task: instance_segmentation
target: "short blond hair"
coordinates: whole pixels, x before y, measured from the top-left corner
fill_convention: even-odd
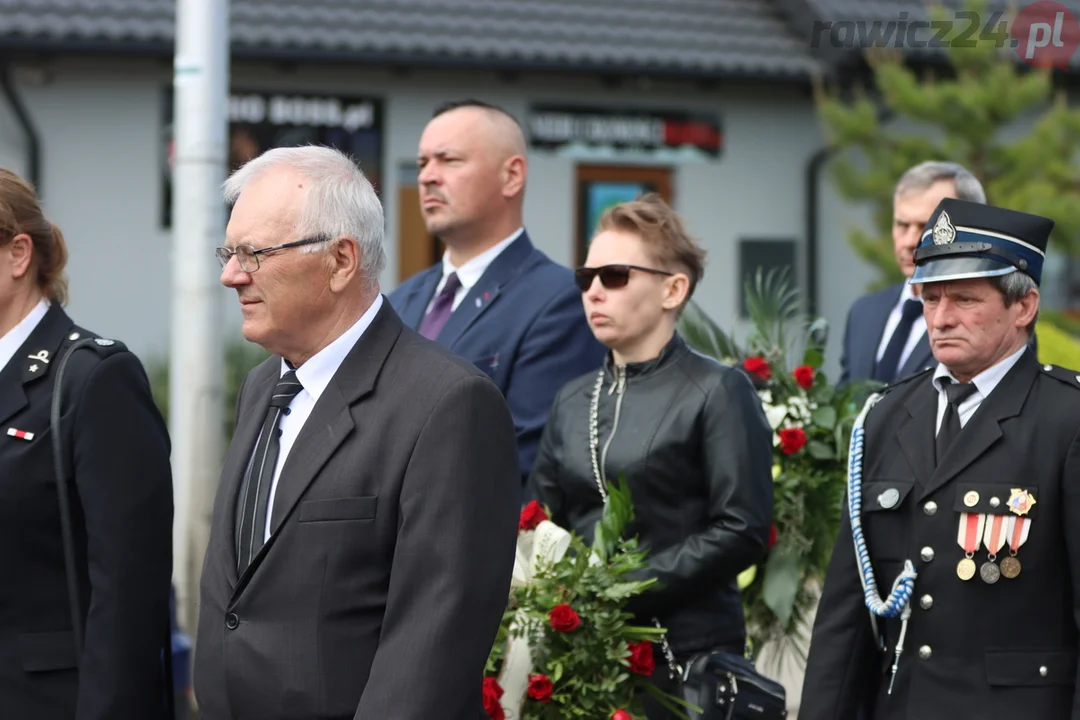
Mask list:
[[[706,251],[686,230],[682,219],[658,193],[647,193],[635,200],[617,204],[605,211],[598,222],[596,232],[617,231],[634,234],[640,238],[653,258],[663,270],[685,273],[689,279],[687,296],[683,306],[689,301],[704,274]]]

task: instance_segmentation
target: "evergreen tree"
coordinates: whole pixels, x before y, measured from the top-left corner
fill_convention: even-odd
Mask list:
[[[895,184],[905,170],[926,160],[955,161],[970,169],[983,184],[989,204],[1050,217],[1057,223],[1049,247],[1073,254],[1080,250],[1080,179],[1073,159],[1080,144],[1080,110],[1069,109],[1063,92],[1055,92],[1051,68],[1031,68],[1022,63],[1008,36],[1013,19],[1007,14],[988,12],[984,1],[968,4],[983,25],[967,44],[956,39],[966,29],[967,21],[955,21],[945,52],[952,70],[944,77],[913,71],[899,51],[874,48],[865,51],[876,87],[855,90],[850,98],[842,98],[838,90],[816,89],[818,113],[828,141],[838,152],[830,167],[841,194],[851,200],[870,202],[876,231],[850,230],[849,240],[859,255],[882,271],[879,287],[903,279],[894,259],[891,237],[892,203]],[[956,19],[955,13],[939,8],[930,10],[935,19]],[[1027,132],[1016,137],[1012,124],[1027,125]],[[905,130],[890,129],[892,120],[904,120]]]

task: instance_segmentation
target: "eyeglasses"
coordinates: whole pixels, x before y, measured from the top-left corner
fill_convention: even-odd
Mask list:
[[[667,276],[671,276],[675,273],[634,265],[607,265],[593,268],[587,267],[577,268],[574,273],[575,281],[581,291],[586,292],[592,285],[594,278],[598,276],[603,287],[607,289],[618,289],[627,286],[632,269],[653,274]]]
[[[236,256],[242,270],[248,273],[252,273],[258,270],[260,266],[258,255],[278,250],[330,241],[332,238],[322,235],[260,249],[256,249],[249,245],[240,245],[232,249],[224,247],[215,248],[215,254],[222,268],[226,266],[232,257]]]

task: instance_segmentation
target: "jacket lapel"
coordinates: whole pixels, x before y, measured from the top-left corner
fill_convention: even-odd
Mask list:
[[[58,303],[52,303],[30,335],[9,361],[0,371],[0,423],[4,422],[26,407],[28,402],[25,387],[47,376],[64,343],[64,339],[74,324]]]
[[[899,284],[890,289],[895,291],[888,294],[883,301],[872,307],[868,319],[867,326],[870,330],[862,336],[872,338],[872,342],[866,343],[859,343],[855,346],[862,349],[863,367],[861,372],[855,371],[855,377],[872,377],[875,369],[877,352],[884,335],[886,325],[892,311],[899,299],[903,286]]]
[[[947,483],[985,453],[1003,435],[1000,423],[1019,414],[1028,395],[1038,371],[1038,364],[1033,354],[1029,351],[1024,353],[965,425],[953,444],[938,463],[937,467],[923,493],[924,498]],[[933,437],[928,448],[933,449]]]
[[[928,332],[924,332],[922,336],[912,351],[909,357],[902,367],[898,376],[900,378],[907,377],[916,374],[936,365],[936,361],[932,354],[929,343]]]
[[[229,579],[235,584],[237,576],[236,515],[238,508],[238,497],[244,475],[252,455],[258,435],[266,416],[272,391],[278,379],[281,359],[274,356],[252,372],[244,391],[255,399],[242,409],[224,462],[215,505],[223,508],[222,522],[227,532],[223,533],[227,540],[227,571]]]
[[[929,377],[924,380],[918,381],[919,385],[906,400],[905,407],[909,415],[908,419],[900,428],[897,433],[898,440],[905,455],[915,474],[916,481],[924,488],[929,485],[934,471],[934,433],[937,405],[937,395]]]
[[[437,339],[439,344],[447,348],[452,348],[460,338],[494,303],[500,295],[504,286],[513,280],[520,272],[533,253],[534,247],[525,231],[494,259],[480,279],[465,296],[446,322]]]
[[[415,330],[419,328],[427,307],[432,298],[442,276],[442,264],[440,263],[424,271],[403,304],[400,316],[402,322],[408,327]]]

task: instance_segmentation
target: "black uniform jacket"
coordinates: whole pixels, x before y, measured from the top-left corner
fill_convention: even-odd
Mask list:
[[[693,352],[677,333],[656,360],[615,367],[608,361],[598,404],[598,462],[603,463],[608,483],[624,475],[632,496],[636,518],[625,531],[649,551],[646,570],[636,579],[657,578],[660,584],[630,602],[627,609],[648,625],[655,616],[667,628],[672,648],[681,655],[722,646],[740,648],[745,639],[744,616],[735,577],[765,554],[772,517],[772,435],[755,390],[745,373]],[[530,479],[541,502],[549,507],[554,523],[580,534],[590,543],[603,508],[590,453],[589,428],[590,404],[598,373],[593,372],[567,384],[558,394]]]
[[[56,302],[0,373],[0,718],[15,720],[156,720],[165,708],[161,653],[168,631],[171,572],[172,494],[168,436],[140,361],[119,342],[106,340],[75,351],[65,369],[61,423],[85,641],[81,656],[76,653],[70,616],[49,418],[60,354],[77,339],[97,336],[77,327]]]
[[[1076,703],[1078,583],[1080,579],[1080,377],[1076,372],[1039,364],[1029,349],[981,404],[935,469],[935,433],[938,396],[929,371],[894,386],[867,415],[862,484],[862,525],[879,592],[884,600],[907,559],[917,571],[909,623],[891,696],[886,692],[901,624],[899,618],[879,621],[885,651],[877,650],[859,576],[847,508],[828,572],[813,631],[799,720],[854,720],[859,704],[868,704],[872,720],[983,720],[1080,718],[1080,707]],[[1028,539],[1015,554],[1022,568],[1018,576],[985,583],[978,570],[969,581],[958,578],[958,562],[965,558],[957,537],[962,513],[1030,519]],[[1034,499],[1025,515],[1013,513],[1011,499],[1024,490]],[[979,568],[989,560],[984,542],[973,559]],[[1010,555],[1007,543],[995,559],[998,565]]]

